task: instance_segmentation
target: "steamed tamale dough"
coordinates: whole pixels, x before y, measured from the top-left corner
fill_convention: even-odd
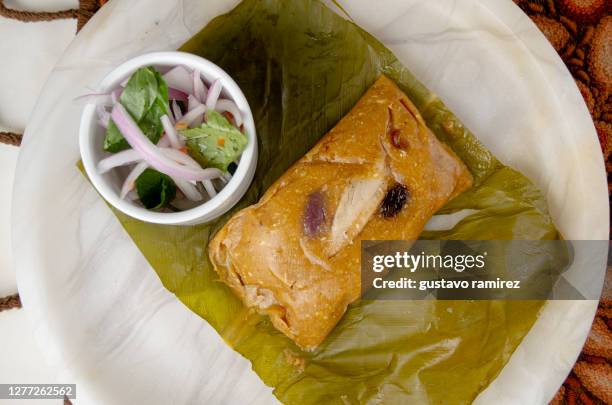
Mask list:
[[[304,350],[313,350],[324,340],[344,314],[348,305],[360,297],[360,240],[416,240],[430,217],[450,199],[471,186],[472,178],[467,168],[447,146],[439,141],[427,127],[417,109],[402,91],[387,77],[381,76],[368,90],[349,113],[302,158],[298,161],[269,188],[258,203],[235,214],[217,234],[209,245],[210,258],[221,279],[230,286],[246,305],[268,315],[275,326]]]

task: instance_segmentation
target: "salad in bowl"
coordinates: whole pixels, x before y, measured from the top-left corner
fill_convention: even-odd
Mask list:
[[[202,58],[179,52],[165,52],[143,55],[130,61],[116,69],[103,81],[99,92],[83,96],[88,102],[83,114],[80,135],[82,160],[87,174],[103,197],[116,208],[133,217],[149,222],[175,224],[191,224],[214,219],[225,212],[241,198],[251,181],[256,165],[256,146],[253,119],[244,95],[230,77],[217,66]]]

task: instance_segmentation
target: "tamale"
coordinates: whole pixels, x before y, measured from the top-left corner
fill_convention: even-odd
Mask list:
[[[416,240],[430,217],[450,199],[471,186],[472,178],[468,169],[451,149],[437,139],[427,127],[420,114],[405,94],[387,76],[381,76],[370,88],[347,115],[305,155],[269,188],[258,203],[244,209],[231,218],[210,243],[209,254],[215,270],[247,306],[269,315],[273,324],[302,348],[308,350],[316,348],[337,324],[349,304],[358,299],[360,294],[360,240]]]

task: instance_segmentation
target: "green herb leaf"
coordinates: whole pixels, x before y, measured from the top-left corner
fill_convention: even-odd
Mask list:
[[[153,143],[157,143],[163,131],[163,127],[160,120],[161,116],[168,113],[168,88],[160,73],[151,67],[144,67],[134,72],[128,81],[119,101],[127,110],[143,132]],[[114,153],[129,148],[128,144],[113,121],[111,120],[109,124],[104,142],[104,150]]]
[[[190,154],[204,167],[215,167],[226,172],[231,163],[238,158],[248,143],[247,137],[235,127],[222,115],[214,110],[211,110],[206,113],[206,122],[199,127],[180,131],[188,139],[187,144]]]
[[[169,176],[152,169],[147,169],[136,179],[136,189],[141,203],[148,209],[157,209],[165,207],[176,197],[176,185]]]

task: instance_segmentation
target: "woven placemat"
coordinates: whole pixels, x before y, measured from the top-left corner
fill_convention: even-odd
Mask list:
[[[612,156],[612,0],[513,0],[542,31],[557,51],[572,74],[594,121],[605,162],[608,179],[609,197],[612,192]],[[612,301],[609,294],[604,294],[605,299],[600,301],[592,329],[581,354],[573,369],[551,403],[553,405],[571,405],[612,404]],[[48,21],[58,19],[77,18],[77,32],[107,0],[79,0],[79,8],[54,12],[32,12],[10,9],[0,0],[0,16],[27,22]],[[0,311],[22,307],[18,295],[0,298]],[[21,143],[21,134],[0,131],[0,142],[16,146]],[[610,292],[612,286],[606,285],[603,291]],[[70,400],[64,399],[65,404],[70,404]]]
[[[49,21],[61,19],[77,19],[77,33],[85,24],[107,0],[79,0],[79,7],[75,9],[70,9],[51,12],[36,12],[25,10],[12,9],[5,6],[4,0],[0,0],[0,16],[25,22],[36,22]]]
[[[612,172],[611,152],[612,148],[612,102],[611,98],[612,84],[612,2],[608,0],[514,0],[542,31],[557,51],[572,74],[589,110],[595,124],[607,170],[609,195],[612,190],[611,176]],[[575,366],[553,400],[550,404],[612,404],[612,302],[609,292],[611,286],[607,285],[604,289],[607,293],[601,301],[590,334]]]
[[[40,22],[57,20],[62,19],[77,19],[77,33],[81,29],[100,7],[106,3],[106,0],[79,0],[79,7],[76,9],[71,9],[52,12],[35,12],[24,10],[11,9],[5,6],[4,0],[0,0],[0,16],[25,22]],[[18,294],[14,294],[6,297],[0,298],[0,312],[2,311],[21,308],[21,302]],[[6,144],[18,147],[21,143],[22,135],[17,133],[0,131],[0,143]],[[71,401],[65,397],[63,401],[65,405],[72,405]]]

